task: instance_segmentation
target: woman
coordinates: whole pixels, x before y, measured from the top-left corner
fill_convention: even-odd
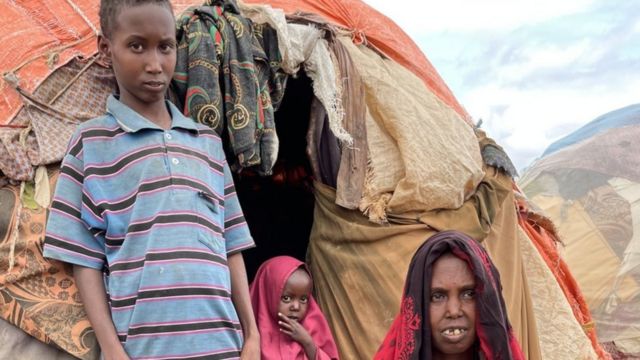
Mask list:
[[[427,240],[416,252],[409,266],[400,312],[393,323],[383,343],[375,356],[375,360],[434,359],[462,360],[473,359],[525,359],[508,321],[498,272],[486,252],[477,242],[466,235],[455,231],[444,231],[436,234]]]

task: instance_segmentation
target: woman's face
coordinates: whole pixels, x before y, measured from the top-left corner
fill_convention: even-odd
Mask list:
[[[294,271],[285,284],[280,300],[278,308],[278,312],[289,318],[301,322],[307,312],[310,298],[312,283],[309,275],[305,270],[299,269]]]
[[[435,360],[446,356],[447,359],[471,359],[476,336],[475,325],[476,318],[475,295],[475,283],[474,278],[467,264],[462,260],[451,254],[446,254],[437,259],[434,265],[431,285],[429,310],[430,314],[431,334],[433,346],[432,351]]]

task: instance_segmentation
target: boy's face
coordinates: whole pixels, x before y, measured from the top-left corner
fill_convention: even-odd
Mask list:
[[[153,4],[145,4],[121,9],[117,17],[109,39],[103,36],[99,37],[98,42],[99,50],[111,61],[120,91],[120,101],[142,114],[158,104],[164,105],[164,97],[173,75],[176,62],[176,44],[174,19],[170,10],[165,6]]]

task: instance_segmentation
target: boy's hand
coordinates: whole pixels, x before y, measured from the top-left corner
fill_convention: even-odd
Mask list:
[[[121,346],[118,348],[112,349],[105,351],[103,351],[102,358],[105,360],[130,360],[123,347]]]
[[[260,342],[259,338],[255,337],[249,337],[245,339],[244,344],[241,353],[241,360],[260,360],[261,356],[260,349]]]
[[[307,331],[297,320],[289,318],[278,312],[279,319],[280,319],[278,323],[280,328],[280,331],[288,335],[295,341],[302,345],[305,349],[309,346],[315,346],[311,337]]]

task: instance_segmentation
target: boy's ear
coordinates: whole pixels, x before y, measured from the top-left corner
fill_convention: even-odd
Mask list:
[[[103,61],[109,65],[111,65],[111,46],[110,42],[108,38],[101,34],[99,34],[97,38],[97,45],[100,56]]]

